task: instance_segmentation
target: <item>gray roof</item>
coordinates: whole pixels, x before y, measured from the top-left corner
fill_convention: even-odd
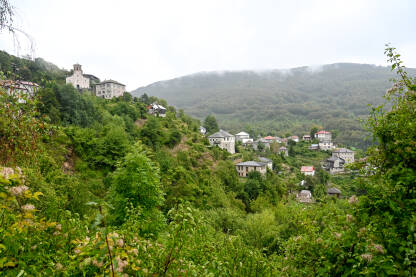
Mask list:
[[[209,136],[209,138],[217,138],[230,137],[234,137],[233,135],[223,130],[221,130]]]
[[[114,80],[108,79],[110,80],[105,80],[95,85],[99,85],[109,83],[114,83],[120,85],[125,86],[125,85],[118,82]]]
[[[337,188],[331,187],[333,188],[328,188],[327,192],[331,194],[341,194],[341,191]]]
[[[247,162],[242,162],[235,165],[240,166],[260,166],[258,167],[266,166],[266,164],[262,162],[250,161],[245,161]]]
[[[241,132],[237,134],[235,135],[237,136],[249,136],[249,134],[245,132]]]
[[[339,159],[340,160],[344,161],[345,163],[345,160],[339,157],[335,156],[332,156],[326,160],[328,161],[332,161],[333,162]]]
[[[259,160],[262,162],[268,163],[273,161],[272,160],[264,157],[259,157]]]
[[[336,150],[335,149],[334,153],[346,153],[344,152],[348,153],[352,153],[355,152],[346,148],[340,148]]]

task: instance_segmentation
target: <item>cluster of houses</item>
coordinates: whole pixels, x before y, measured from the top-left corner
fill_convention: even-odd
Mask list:
[[[271,143],[276,143],[280,144],[279,153],[288,156],[288,149],[286,146],[290,140],[297,142],[301,141],[298,136],[291,136],[287,138],[268,136],[260,138],[255,141],[251,138],[249,134],[245,132],[241,132],[235,135],[233,135],[223,130],[221,130],[209,136],[208,137],[209,143],[214,146],[227,150],[231,154],[235,154],[235,146],[236,142],[241,141],[242,145],[247,146],[252,146],[254,150],[259,150],[259,145],[263,144],[264,148],[270,148]],[[319,150],[332,151],[332,156],[323,162],[322,167],[327,170],[332,174],[343,172],[345,169],[345,165],[354,162],[354,151],[344,148],[336,148],[332,141],[332,135],[330,131],[321,130],[314,134],[314,138],[320,143],[316,144],[312,144],[309,148],[311,150]],[[258,161],[248,161],[236,164],[236,169],[240,177],[246,177],[250,171],[258,171],[264,175],[268,167],[272,168],[271,160],[260,160]],[[312,166],[301,166],[301,173],[307,176],[314,176],[315,172],[315,168]],[[304,135],[302,138],[303,141],[312,141],[312,137],[309,135]],[[205,128],[201,126],[200,130],[204,135],[206,132]]]
[[[115,97],[119,97],[123,95],[125,91],[125,85],[111,79],[100,82],[98,78],[93,75],[89,74],[84,74],[80,64],[73,64],[73,75],[66,77],[66,83],[72,85],[79,90],[89,90],[94,92],[97,97],[101,97],[107,99],[111,99]]]

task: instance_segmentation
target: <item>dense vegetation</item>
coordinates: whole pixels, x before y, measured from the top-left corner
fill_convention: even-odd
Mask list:
[[[139,98],[128,95],[108,101],[85,93],[81,94],[71,86],[47,81],[35,99],[24,103],[0,90],[0,274],[8,276],[40,275],[83,276],[303,276],[388,276],[393,275],[412,276],[415,269],[415,196],[416,80],[408,77],[394,49],[388,48],[386,53],[400,76],[387,96],[388,105],[372,109],[367,125],[379,145],[369,150],[367,159],[352,166],[354,173],[335,177],[320,169],[313,178],[305,178],[305,186],[312,191],[316,201],[313,205],[296,202],[294,193],[303,188],[298,183],[303,179],[298,168],[306,164],[320,168],[319,163],[330,153],[309,151],[307,143],[289,143],[289,158],[278,154],[278,144],[261,153],[237,145],[237,153],[233,155],[216,147],[210,147],[205,137],[199,134],[200,122],[169,106],[166,118],[147,115],[145,106],[156,101],[167,106],[165,101],[144,95]],[[264,177],[256,172],[246,178],[239,178],[234,168],[234,161],[256,159],[261,155],[273,159],[274,167]],[[335,199],[325,195],[328,183],[341,188],[345,199]]]
[[[313,69],[305,67],[282,71],[277,70],[261,72],[245,71],[240,72],[200,73],[170,80],[158,82],[138,89],[132,92],[133,96],[145,93],[165,99],[171,104],[200,119],[204,118],[208,115],[215,115],[221,127],[226,130],[235,134],[241,131],[246,131],[253,135],[274,135],[283,136],[287,133],[300,136],[307,133],[313,125],[333,131],[336,142],[365,149],[372,143],[368,133],[359,121],[366,118],[369,112],[368,104],[377,105],[382,103],[384,94],[389,87],[389,79],[394,76],[389,69],[385,67],[362,64],[332,64]]]

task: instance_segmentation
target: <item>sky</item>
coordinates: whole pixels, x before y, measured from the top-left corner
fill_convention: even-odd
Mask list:
[[[84,73],[95,75],[101,79],[113,79],[126,84],[128,91],[159,81],[203,71],[252,70],[285,69],[302,66],[312,66],[340,62],[351,62],[387,65],[384,53],[385,44],[389,43],[398,49],[407,67],[416,67],[416,0],[285,0],[163,0],[120,0],[116,1],[98,0],[9,0],[15,8],[14,26],[28,34],[34,43],[34,55],[51,62],[62,68],[71,69],[74,63],[82,64]],[[18,34],[19,48],[7,32],[3,30],[0,34],[0,49],[15,55],[30,54],[30,42],[24,35]]]

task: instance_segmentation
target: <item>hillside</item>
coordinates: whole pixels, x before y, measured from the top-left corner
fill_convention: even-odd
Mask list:
[[[33,60],[25,59],[21,58],[11,55],[4,51],[0,51],[0,70],[9,78],[13,78],[15,73],[18,77],[18,78],[27,81],[31,81],[39,83],[43,80],[54,80],[63,83],[65,79],[69,72],[63,69],[61,69],[53,63],[48,62],[41,58],[37,58]]]
[[[136,96],[146,94],[163,98],[175,106],[196,117],[201,119],[210,114],[214,114],[219,122],[220,126],[232,132],[238,132],[243,129],[253,134],[271,134],[284,135],[288,133],[299,135],[309,131],[314,124],[335,132],[337,142],[360,147],[367,147],[370,142],[365,140],[367,134],[359,122],[360,118],[365,117],[369,112],[368,104],[376,105],[382,103],[382,97],[390,85],[389,79],[394,77],[389,68],[385,67],[363,64],[342,63],[327,65],[317,68],[302,67],[289,70],[275,70],[259,72],[249,71],[199,73],[169,80],[157,82],[145,87],[138,88],[131,93]]]

